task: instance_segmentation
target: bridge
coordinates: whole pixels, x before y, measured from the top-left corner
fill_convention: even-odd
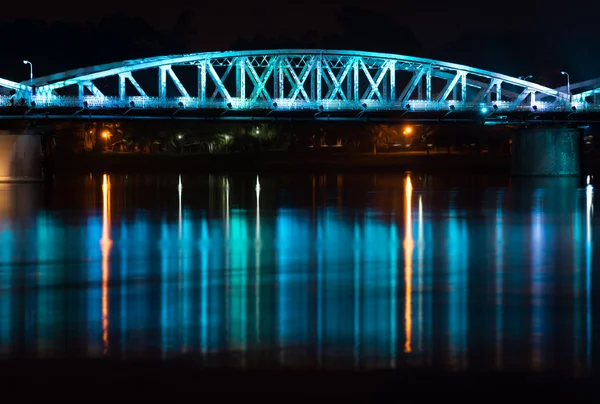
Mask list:
[[[270,50],[214,52],[154,57],[81,68],[34,79],[20,83],[0,78],[0,119],[22,120],[139,119],[206,120],[244,120],[413,121],[509,125],[518,128],[518,136],[513,137],[513,173],[525,175],[579,175],[580,169],[581,124],[600,121],[600,108],[596,101],[600,88],[600,80],[590,80],[565,88],[553,89],[524,79],[453,63],[401,55],[343,50],[287,50]],[[36,134],[0,134],[0,180],[37,177],[41,172],[41,147]]]
[[[573,96],[564,89],[552,89],[526,80],[463,65],[402,55],[340,50],[274,50],[214,52],[144,58],[72,70],[20,83],[0,79],[0,86],[5,90],[0,97],[0,119],[133,119],[240,120],[312,119],[339,120],[392,120],[505,123],[535,121],[589,120],[600,108],[592,99],[600,87]]]

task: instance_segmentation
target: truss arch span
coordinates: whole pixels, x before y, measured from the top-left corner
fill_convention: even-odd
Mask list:
[[[41,108],[132,109],[218,110],[229,111],[310,111],[316,114],[331,112],[395,111],[416,112],[439,111],[457,112],[490,108],[496,111],[514,111],[522,109],[563,110],[570,107],[570,97],[564,92],[498,73],[443,61],[393,54],[340,50],[283,49],[271,50],[209,52],[138,59],[72,70],[34,79],[31,87],[24,83],[13,83],[31,104]]]

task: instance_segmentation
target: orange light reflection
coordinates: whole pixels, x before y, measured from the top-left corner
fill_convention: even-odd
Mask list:
[[[110,238],[110,179],[108,175],[104,173],[103,178],[102,193],[103,191],[103,214],[102,237],[100,241],[102,256],[102,324],[103,334],[104,354],[108,353],[109,343],[108,339],[109,313],[108,288],[109,274],[109,258],[112,241]]]
[[[412,231],[412,218],[411,214],[412,192],[412,183],[409,175],[407,175],[405,186],[405,236],[403,244],[405,257],[405,309],[404,313],[405,331],[405,337],[406,335],[404,350],[407,353],[412,352],[412,273],[412,264],[414,243]]]

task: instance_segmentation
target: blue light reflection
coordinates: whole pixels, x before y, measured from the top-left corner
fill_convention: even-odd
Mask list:
[[[235,366],[244,366],[257,358],[285,364],[329,367],[384,368],[423,364],[463,369],[475,364],[503,370],[531,358],[538,369],[557,365],[552,353],[560,349],[583,360],[570,360],[569,366],[590,369],[593,346],[593,188],[559,191],[573,200],[574,216],[565,215],[552,190],[505,188],[488,190],[485,201],[476,200],[463,189],[429,190],[419,175],[379,175],[363,181],[360,176],[336,176],[329,187],[325,174],[277,187],[271,175],[191,177],[179,176],[165,178],[158,206],[141,208],[128,201],[136,180],[108,174],[88,180],[88,187],[103,193],[83,215],[39,207],[19,218],[0,209],[0,356],[58,356],[65,353],[67,339],[84,356],[172,358],[182,354],[199,353],[208,361],[215,354],[228,353]],[[570,309],[551,317],[550,305],[566,301]],[[558,332],[560,324],[572,324],[573,332]]]

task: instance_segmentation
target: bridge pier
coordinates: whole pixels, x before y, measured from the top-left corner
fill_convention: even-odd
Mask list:
[[[43,158],[42,155],[41,134],[15,134],[8,131],[0,131],[0,182],[9,181],[38,181],[43,179],[42,162]]]
[[[574,177],[581,174],[581,147],[582,143],[580,130],[576,128],[550,127],[520,128],[512,138],[512,174],[518,176]]]

